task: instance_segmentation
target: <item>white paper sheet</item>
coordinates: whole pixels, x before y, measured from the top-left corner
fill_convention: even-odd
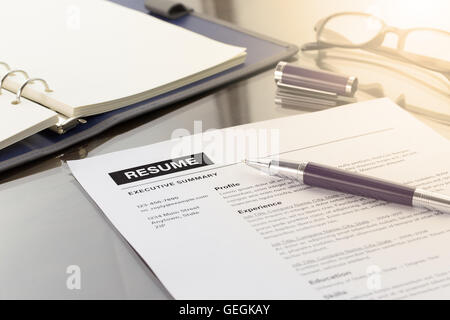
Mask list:
[[[285,159],[314,161],[432,190],[450,194],[450,143],[386,98],[310,114],[272,120],[183,138],[143,147],[70,162],[69,166],[75,177],[115,226],[153,270],[172,295],[181,299],[213,298],[290,299],[314,298],[337,299],[362,299],[450,298],[450,250],[446,247],[450,240],[450,215],[309,187],[299,183],[266,176],[239,162],[257,146],[257,155],[278,155]],[[214,163],[198,167],[198,159],[185,157],[203,153]],[[244,143],[237,143],[244,134]]]
[[[2,124],[0,127],[0,150],[12,144],[47,128],[57,124],[58,120],[57,113],[25,98],[22,98],[20,104],[13,104],[11,103],[17,99],[15,95],[3,89],[0,95],[0,117]]]

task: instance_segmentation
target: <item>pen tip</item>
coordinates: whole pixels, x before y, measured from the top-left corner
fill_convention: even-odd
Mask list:
[[[254,159],[256,160],[250,159],[246,159],[244,160],[243,160],[245,164],[258,170],[263,171],[266,173],[270,174],[270,172],[268,171],[270,164],[270,160],[264,160]]]

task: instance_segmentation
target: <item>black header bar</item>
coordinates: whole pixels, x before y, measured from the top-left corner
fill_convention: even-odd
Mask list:
[[[199,153],[174,159],[171,159],[149,164],[110,173],[109,174],[117,185],[121,185],[134,182],[152,178],[183,171],[210,165],[214,163],[203,153]]]

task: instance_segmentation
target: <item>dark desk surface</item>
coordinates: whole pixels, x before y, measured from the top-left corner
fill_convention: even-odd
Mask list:
[[[107,220],[70,174],[64,164],[65,160],[82,158],[149,144],[169,139],[175,129],[184,128],[193,132],[195,122],[201,120],[202,130],[226,127],[302,113],[306,111],[278,107],[273,103],[275,88],[272,70],[253,77],[120,125],[95,138],[57,154],[10,171],[0,176],[0,298],[122,298],[126,299],[171,298],[149,269]],[[423,2],[367,0],[272,1],[268,0],[225,1],[193,0],[185,2],[196,9],[270,36],[299,45],[314,40],[313,25],[321,18],[338,11],[367,11],[376,12],[403,27],[409,22],[450,30],[447,14],[450,9],[448,1],[430,1],[429,14],[415,14]],[[412,79],[409,72],[400,73],[385,61],[378,65],[363,63],[351,53],[332,52],[319,60],[315,54],[298,55],[296,63],[358,75],[363,89],[358,94],[358,101],[387,96],[398,102],[415,105],[443,103],[450,106],[449,87],[428,73]],[[81,273],[81,290],[69,290],[66,285],[68,275],[65,270],[72,265],[80,266]],[[422,121],[450,139],[450,127],[419,116]],[[431,89],[422,83],[423,79],[431,79],[440,89]],[[398,19],[394,16],[402,3],[406,8]]]

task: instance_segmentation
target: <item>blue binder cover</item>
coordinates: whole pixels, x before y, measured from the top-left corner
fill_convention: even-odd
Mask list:
[[[283,60],[297,53],[298,49],[295,45],[281,42],[240,28],[229,23],[195,13],[191,13],[174,20],[169,20],[158,16],[158,18],[222,42],[247,48],[247,55],[245,63],[220,73],[175,90],[141,102],[109,112],[85,118],[88,123],[79,125],[73,129],[62,135],[49,130],[45,130],[1,150],[0,151],[0,172],[4,171],[22,164],[56,152],[94,136],[119,123],[203,92],[241,78],[249,76],[257,72],[274,66],[278,61]],[[144,1],[110,0],[139,11],[148,12],[144,5]],[[143,34],[143,41],[148,41],[147,37]]]

